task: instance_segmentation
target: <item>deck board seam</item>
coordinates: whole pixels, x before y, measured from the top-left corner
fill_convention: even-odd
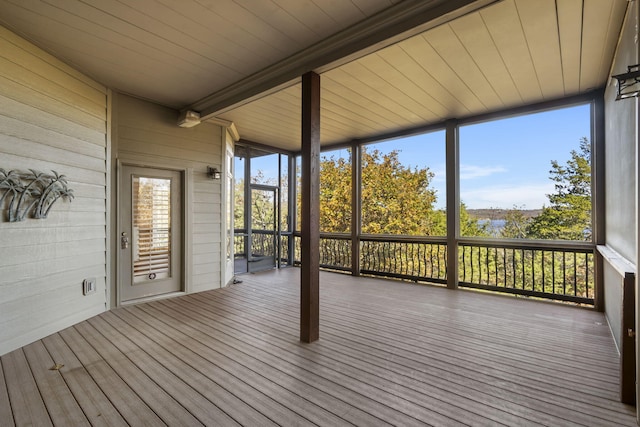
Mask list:
[[[78,324],[68,328],[68,331],[72,331],[89,346],[94,353],[100,357],[99,362],[102,362],[107,367],[110,374],[115,375],[120,382],[126,386],[128,391],[134,395],[144,404],[146,408],[154,414],[162,423],[166,425],[162,419],[145,401],[136,390],[133,389],[122,377],[118,371],[113,369],[112,365],[97,351],[91,342],[87,340],[77,329]],[[104,389],[104,381],[99,381],[94,374],[97,374],[97,372],[92,373],[89,369],[87,371],[101,390],[107,396],[109,395],[108,391]],[[124,420],[129,424],[132,424],[127,419],[126,415],[120,412]],[[73,348],[65,337],[61,337],[70,348]],[[76,355],[84,366],[86,366],[81,357],[76,353]],[[112,402],[116,408],[118,406],[112,401]]]
[[[244,381],[235,374],[224,367],[218,365],[210,360],[202,354],[199,353],[190,348],[185,347],[187,350],[192,352],[199,357],[200,357],[208,363],[215,364],[220,369],[225,371],[230,376],[234,377],[239,382],[261,394],[263,394],[263,392],[252,385]],[[156,318],[160,322],[164,323],[168,327],[175,328],[171,323],[165,321],[161,318],[153,315],[141,307],[137,307],[148,315]],[[211,351],[218,353],[220,357],[227,358],[227,356],[218,350],[212,348]],[[233,392],[225,388],[228,393],[236,395],[237,398],[244,401],[244,399]],[[265,396],[269,399],[273,401],[276,405],[282,406],[281,403],[274,400],[269,396]],[[251,406],[251,402],[245,401],[247,405]],[[182,332],[178,329],[176,329],[177,334]],[[153,327],[154,326],[146,322],[149,326]],[[267,418],[271,418],[267,415],[263,414]],[[145,308],[152,305],[149,303]],[[133,313],[133,309],[128,312]],[[192,339],[196,339],[191,336],[190,337]],[[166,317],[170,315],[165,314]],[[207,344],[202,343],[203,346]],[[289,409],[284,407],[282,408]],[[274,420],[270,420],[274,422]]]
[[[144,366],[139,360],[135,360],[126,354],[134,354],[136,351],[127,351],[119,346],[117,344],[116,346],[128,360],[142,372],[161,389],[165,390],[170,397],[187,412],[188,412],[203,425],[205,425],[204,421],[200,419],[180,400],[173,394],[169,392],[165,386],[157,381],[154,376],[149,372],[149,368]],[[105,316],[101,316],[89,320],[89,323],[104,336],[106,340],[113,341],[102,332],[101,331],[105,328],[99,328],[93,323],[97,323],[101,320],[109,325],[108,321],[102,318]],[[122,337],[132,343],[132,345],[138,345],[132,340],[131,340],[111,325],[114,332],[122,334]],[[137,346],[137,352],[144,353],[150,358],[155,360],[144,348]],[[193,389],[179,377],[169,370],[168,372],[178,380],[183,383],[188,387]],[[164,367],[164,365],[156,360],[158,364]],[[194,391],[199,394],[197,390]]]
[[[151,406],[149,404],[139,392],[122,375],[121,369],[116,366],[114,369],[114,363],[105,358],[101,351],[96,347],[95,343],[91,340],[81,331],[77,328],[80,326],[86,325],[86,322],[81,325],[76,325],[72,327],[87,343],[106,365],[110,368],[111,372],[117,376],[131,391],[134,394],[147,406],[149,410],[153,412],[164,424],[168,426],[168,425],[161,415]],[[96,332],[101,333],[97,329]]]
[[[380,335],[376,331],[372,332],[368,332],[364,329],[360,329],[352,326],[344,326],[341,328],[349,328],[348,331],[355,332],[359,331],[364,333],[374,339],[380,339]],[[519,368],[517,367],[523,363],[520,361],[513,361],[514,365],[507,365],[514,369],[518,368],[519,372],[525,371],[534,374],[538,373],[526,367]],[[387,337],[384,339],[388,339],[397,343],[398,347],[406,348],[406,343],[393,337]],[[483,360],[491,361],[493,357],[498,357],[501,355],[483,355]],[[597,381],[593,381],[593,385],[588,388],[592,390],[594,386],[600,388],[602,383]],[[443,352],[438,346],[434,346],[435,348],[445,356],[450,356],[449,352]],[[427,342],[419,342],[424,350],[424,346],[432,344]],[[576,385],[583,385],[580,381],[576,380],[572,382]],[[478,357],[473,351],[469,351],[469,355],[471,353],[474,357]],[[262,310],[262,306],[261,308],[256,308],[256,310]],[[408,351],[415,351],[410,349],[404,349]],[[604,391],[612,392],[605,389],[601,389]],[[484,351],[482,352],[486,354],[488,352]],[[336,321],[331,323],[337,323]]]
[[[231,338],[239,340],[241,339],[237,336],[233,336],[225,333],[226,332],[220,332],[223,334],[227,335]],[[158,302],[159,305],[163,305],[165,303],[163,302]],[[247,347],[248,346],[255,347],[250,344],[247,343]],[[237,349],[238,351],[242,351],[241,349]],[[276,369],[278,368],[273,367]],[[337,414],[338,416],[340,415],[338,414]],[[248,354],[250,353],[245,353]],[[320,389],[319,391],[321,391]],[[311,403],[313,403],[312,401]]]
[[[181,377],[175,376],[181,380],[184,384],[193,390],[212,405],[220,410],[220,412],[226,415],[240,426],[240,423],[236,420],[229,414],[217,405],[208,397],[204,395],[201,391],[197,389],[191,384],[185,381]],[[166,361],[164,363],[155,356],[151,354],[148,350],[141,348],[141,350],[151,358],[164,367],[170,371],[170,369]],[[115,325],[107,319],[103,319],[115,329],[117,329]],[[122,322],[127,323],[126,320],[118,316],[117,318]],[[138,330],[133,325],[127,324],[132,328]],[[152,341],[158,345],[157,343],[149,338],[150,341]],[[204,424],[205,424],[202,420],[198,420]],[[110,314],[116,315],[111,312]],[[192,413],[193,415],[197,417],[196,415]],[[139,333],[143,333],[139,331]]]
[[[63,336],[59,333],[57,333],[45,338],[41,341],[47,350],[51,355],[52,349],[51,350],[52,344],[47,343],[56,336],[66,348],[71,355],[76,359],[81,366],[82,371],[87,375],[93,385],[101,394],[100,398],[104,397],[111,407],[126,424],[129,425],[126,421],[124,415],[110,397],[108,393],[105,392],[88,369],[84,366],[73,348],[68,345]],[[84,413],[88,416],[87,411],[79,401],[77,395],[69,384],[68,373],[63,368],[60,372],[68,385],[75,399],[80,405]],[[87,419],[90,419],[89,415]],[[113,423],[111,419],[110,423]]]
[[[2,357],[0,357],[0,373],[2,381],[2,385],[4,390],[4,394],[6,393],[8,409],[10,410],[12,426],[15,426],[16,421],[15,420],[15,416],[14,411],[10,397],[8,385],[5,379],[6,377],[4,365],[2,361]]]
[[[261,350],[266,352],[272,356],[277,357],[278,357],[278,354],[268,351],[266,351],[263,347]],[[340,383],[335,382],[335,381],[328,378],[324,378],[328,381],[336,385],[336,386]],[[300,368],[312,374],[318,374],[303,367]],[[162,304],[163,305],[167,303],[167,301],[159,301],[158,304]],[[222,333],[227,335],[231,337],[234,335],[223,332]],[[385,405],[385,403],[383,402],[377,402],[380,404]],[[360,393],[354,390],[351,390],[353,392],[358,393]],[[251,346],[252,345],[247,343],[247,345]],[[367,396],[363,395],[361,396],[365,397]],[[296,341],[297,343],[297,339],[296,337]],[[255,340],[255,337],[251,337],[254,338]]]
[[[331,304],[321,303],[321,315],[331,314],[333,319],[335,313],[340,317],[351,318],[360,322],[362,316],[350,316],[345,314],[341,311],[336,310],[331,307]],[[601,359],[594,359],[594,363],[606,363],[610,365],[616,365],[609,368],[617,375],[617,359],[613,362],[608,362]],[[425,319],[422,317],[411,319],[404,322],[406,327],[411,325],[407,324],[412,320],[414,321],[421,320],[419,321],[427,320],[431,322],[432,318]],[[416,330],[421,332],[428,333],[434,329],[417,328]],[[368,319],[373,319],[374,322],[377,322],[376,316],[372,314],[365,317]],[[444,332],[439,329],[434,336],[439,337],[443,336]],[[445,325],[441,327],[448,326],[450,330],[452,327],[459,331],[458,325]],[[291,310],[283,308],[281,311],[285,314],[288,314]],[[246,298],[254,298],[254,296],[252,295],[241,294]],[[567,357],[571,356],[570,354],[564,353],[562,354]],[[501,342],[497,344],[505,346],[508,345]],[[296,306],[293,304],[287,307],[292,308]],[[385,320],[388,318],[387,313],[385,313]],[[538,349],[540,346],[536,344],[535,348]],[[495,337],[491,336],[491,340],[495,340]],[[545,356],[547,354],[541,354],[541,356]],[[489,337],[489,334],[483,335]],[[559,356],[555,356],[553,357],[560,358]],[[263,299],[258,300],[263,302]],[[396,329],[403,329],[399,327]]]
[[[405,396],[397,395],[397,396],[403,399],[405,399],[415,404],[421,406],[425,406],[418,402],[412,401],[412,397],[406,397],[412,395],[408,392]],[[438,398],[439,397],[425,395],[425,397],[429,397],[434,400],[443,402],[444,404],[451,405],[455,407],[456,405]],[[394,382],[390,380],[379,376],[374,374],[379,379],[388,382]],[[346,375],[354,379],[359,378],[356,376],[348,375],[343,372],[340,374]],[[396,386],[404,387],[402,383],[396,382],[395,383]],[[322,365],[329,369],[334,369],[325,363]],[[385,390],[373,384],[369,384],[370,386],[378,388]],[[276,344],[273,344],[279,347],[286,351],[286,348],[280,346]],[[424,394],[424,393],[414,389],[417,393]],[[305,357],[307,360],[313,360],[309,357]],[[484,416],[480,414],[476,414],[479,416],[484,418]],[[300,348],[305,348],[305,346],[300,346]],[[467,412],[470,409],[466,408]]]

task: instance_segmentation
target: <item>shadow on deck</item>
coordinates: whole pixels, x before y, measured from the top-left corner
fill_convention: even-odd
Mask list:
[[[321,272],[321,340],[310,345],[298,342],[299,270],[293,268],[241,276],[243,283],[219,290],[115,309],[1,357],[0,379],[0,425],[145,425],[344,425],[541,425],[635,425],[635,408],[618,403],[618,356],[604,316],[592,310],[478,293]]]

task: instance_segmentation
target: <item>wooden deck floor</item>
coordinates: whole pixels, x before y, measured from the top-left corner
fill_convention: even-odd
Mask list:
[[[224,289],[113,310],[1,357],[0,377],[0,425],[173,425],[308,425],[464,425],[635,426],[634,408],[617,403],[618,357],[603,315],[589,310],[470,292],[321,273],[321,340],[310,345],[298,342],[298,268],[243,276],[244,282]],[[65,366],[50,370],[56,363]]]

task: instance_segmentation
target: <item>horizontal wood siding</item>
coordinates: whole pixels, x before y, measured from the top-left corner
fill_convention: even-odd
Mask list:
[[[187,185],[191,202],[186,210],[193,220],[186,231],[188,247],[185,248],[187,277],[186,290],[192,292],[221,287],[221,185],[224,180],[210,180],[206,175],[207,165],[222,170],[223,129],[216,125],[205,123],[192,128],[181,128],[177,126],[177,111],[117,93],[114,97],[115,136],[117,147],[113,154],[123,164],[158,166],[175,169],[192,171],[188,176],[191,180]]]
[[[46,220],[26,219],[20,222],[8,222],[7,202],[0,209],[0,355],[53,333],[105,310],[106,268],[106,213],[107,89],[4,28],[0,26],[0,168],[27,172],[31,168],[48,174],[53,170],[66,176],[75,197],[72,201],[58,200]],[[94,276],[97,281],[97,292],[87,296],[82,295],[82,280]]]

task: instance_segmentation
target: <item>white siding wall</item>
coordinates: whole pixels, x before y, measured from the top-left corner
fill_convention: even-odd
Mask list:
[[[640,188],[638,184],[639,177],[638,122],[640,111],[638,107],[638,98],[615,101],[616,89],[616,81],[612,78],[605,92],[605,140],[606,230],[606,245],[617,252],[636,269],[636,280],[640,254],[638,250],[639,215],[638,206]],[[613,64],[612,74],[627,72],[627,66],[637,64],[640,58],[638,40],[639,11],[637,2],[632,2],[624,26]],[[624,332],[620,330],[622,298],[622,282],[620,274],[605,260],[605,313],[618,344]],[[640,293],[636,282],[636,330],[640,325]],[[637,397],[640,398],[640,358],[636,357],[637,365],[636,373]],[[640,340],[636,340],[636,352],[640,355]],[[637,417],[640,424],[640,411]]]
[[[0,169],[25,171],[31,169],[51,173],[52,169],[67,176],[69,188],[74,189],[74,201],[58,200],[47,219],[26,219],[21,222],[8,223],[6,202],[0,208],[0,355],[104,311],[106,300],[106,230],[107,90],[83,75],[4,28],[0,26]],[[97,293],[86,296],[82,295],[82,280],[89,277],[97,278]]]
[[[187,217],[191,217],[190,229],[184,230],[187,240],[186,255],[186,291],[194,292],[221,287],[221,240],[222,236],[221,223],[221,187],[223,180],[209,180],[206,175],[207,166],[215,167],[222,172],[223,151],[225,130],[219,126],[207,123],[203,123],[193,128],[181,128],[177,126],[177,111],[121,94],[113,94],[113,126],[114,156],[123,164],[158,166],[187,170],[188,174]]]
[[[637,183],[635,179],[637,168],[636,126],[638,114],[636,99],[615,100],[617,89],[615,79],[611,79],[605,91],[605,167],[606,245],[617,253],[633,266],[637,257],[637,245],[636,238],[638,215],[636,203]],[[618,345],[622,337],[621,324],[622,310],[622,276],[605,260],[604,272],[605,276],[605,312]],[[627,65],[638,64],[637,25],[636,27],[637,3],[632,3],[630,12],[624,25],[614,60],[613,74],[627,72]]]

